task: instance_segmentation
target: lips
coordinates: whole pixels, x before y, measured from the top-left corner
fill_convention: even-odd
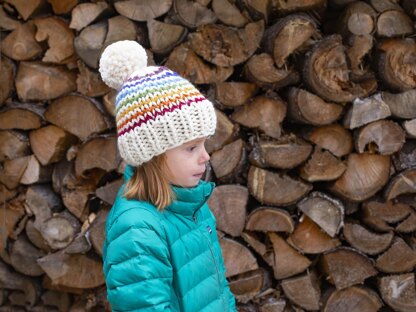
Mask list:
[[[201,177],[203,174],[203,172],[198,174],[192,175],[196,177]]]

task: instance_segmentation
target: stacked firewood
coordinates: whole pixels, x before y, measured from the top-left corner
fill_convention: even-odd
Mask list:
[[[120,40],[136,40],[148,49],[150,63],[165,65],[190,80],[215,104],[218,120],[217,132],[207,143],[211,165],[204,178],[218,184],[208,203],[215,216],[231,289],[237,299],[239,311],[281,312],[318,310],[327,312],[416,311],[416,44],[415,40],[416,0],[396,0],[131,0],[123,1],[33,0],[3,0],[0,5],[1,50],[0,85],[0,311],[108,311],[101,259],[106,217],[121,184],[124,165],[117,152],[114,118],[114,99],[116,92],[103,85],[97,69],[100,54],[107,45]]]

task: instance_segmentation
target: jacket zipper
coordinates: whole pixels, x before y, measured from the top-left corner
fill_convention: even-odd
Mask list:
[[[207,238],[205,235],[203,235],[207,241],[208,242],[208,246],[210,250],[213,261],[215,265],[216,270],[217,282],[218,282],[220,291],[222,290],[222,286],[220,282],[220,277],[218,268],[214,253],[212,249],[211,243]],[[222,296],[222,293],[220,296],[224,309],[224,312],[228,312],[225,309],[226,305]],[[195,224],[197,225],[197,219],[195,215],[196,211],[195,212],[192,216],[193,219]]]

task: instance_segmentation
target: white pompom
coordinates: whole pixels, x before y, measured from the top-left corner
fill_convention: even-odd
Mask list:
[[[130,75],[137,71],[140,71],[146,68],[147,64],[147,55],[145,49],[138,43],[134,41],[125,40],[116,42],[108,46],[104,51],[101,56],[99,64],[99,70],[103,81],[109,86],[117,90],[121,88],[124,82],[128,79]]]

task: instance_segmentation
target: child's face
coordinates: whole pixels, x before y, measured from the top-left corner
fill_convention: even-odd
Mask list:
[[[170,183],[182,187],[193,187],[197,185],[206,169],[206,164],[210,158],[210,157],[205,148],[206,136],[186,143],[178,147],[166,151],[166,160],[168,168],[170,172],[169,177]]]

